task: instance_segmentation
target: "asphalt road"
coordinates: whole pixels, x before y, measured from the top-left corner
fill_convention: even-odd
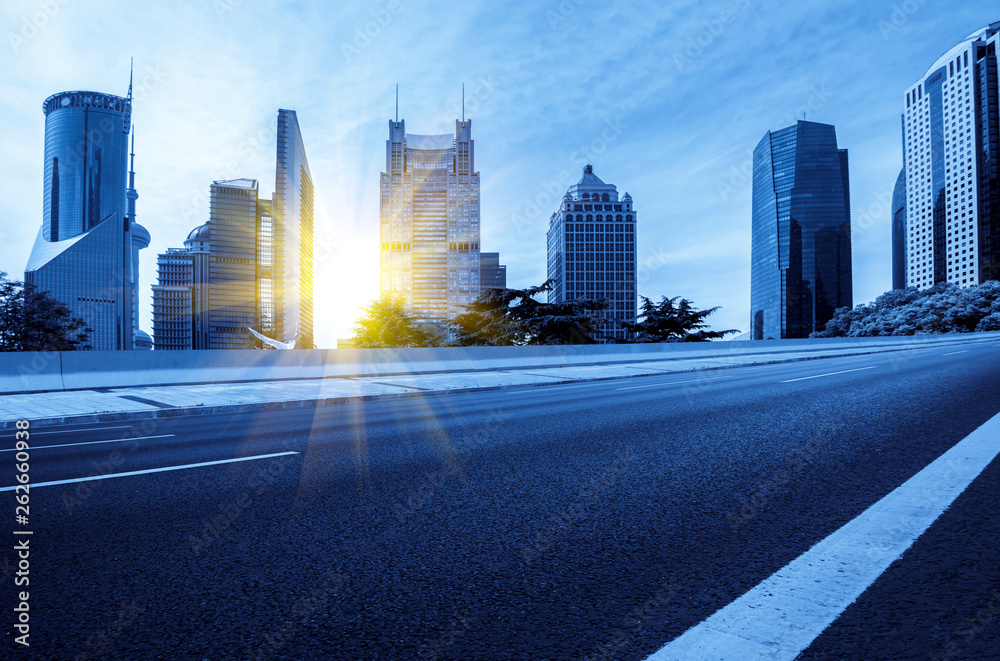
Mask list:
[[[18,646],[9,627],[2,657],[48,659],[643,659],[751,588],[875,503],[1000,411],[1000,342],[796,363],[511,390],[423,396],[310,409],[30,429],[30,587],[13,587],[17,537],[9,533],[3,560],[8,623],[20,589],[30,589],[30,648]],[[1000,467],[995,460],[942,517],[802,654],[803,659],[1000,659],[1000,526],[997,519]],[[14,452],[0,452],[0,486],[13,486]],[[125,472],[136,475],[46,486],[40,483]],[[220,461],[230,462],[158,472],[144,471]],[[15,494],[5,491],[11,529]],[[12,432],[1,447],[13,448]]]

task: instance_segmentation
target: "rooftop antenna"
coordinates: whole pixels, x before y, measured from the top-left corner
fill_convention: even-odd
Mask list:
[[[465,85],[463,82],[462,89],[462,119],[463,125],[465,122]]]
[[[133,82],[134,58],[130,58],[130,80],[126,103],[125,106],[125,119],[123,127],[123,133],[127,135],[129,134],[131,125],[131,114]]]
[[[395,120],[397,124],[399,122],[398,115],[398,82],[396,85],[396,91],[395,112]]]

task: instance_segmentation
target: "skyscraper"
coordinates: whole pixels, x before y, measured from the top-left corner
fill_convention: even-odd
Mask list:
[[[627,333],[613,322],[636,322],[636,279],[635,228],[638,217],[628,192],[620,199],[615,185],[605,183],[593,173],[592,165],[587,165],[579,182],[568,189],[557,212],[551,216],[547,235],[548,279],[554,280],[554,287],[548,294],[548,302],[564,302],[582,298],[607,300],[610,308],[601,314],[609,322],[603,332],[604,338],[627,339]]]
[[[97,350],[129,350],[135,348],[136,320],[135,268],[138,250],[148,245],[149,233],[133,226],[135,190],[127,184],[129,134],[131,130],[131,84],[127,98],[87,91],[64,92],[50,96],[42,105],[46,118],[44,163],[43,222],[25,269],[25,281],[49,293],[86,321],[91,330],[90,347]]]
[[[906,172],[904,168],[900,173],[895,184],[892,199],[891,237],[892,247],[892,289],[906,289],[906,283]]]
[[[430,135],[406,134],[404,121],[390,121],[386,152],[386,171],[382,173],[380,197],[381,273],[380,291],[384,295],[398,295],[403,299],[406,309],[419,320],[443,332],[449,319],[477,297],[480,291],[480,174],[475,171],[474,142],[471,137],[471,120],[456,121],[454,134]]]
[[[834,126],[799,120],[794,126],[766,134],[753,153],[753,182],[751,301],[751,339],[807,338],[811,332],[822,330],[837,308],[852,305],[852,276],[848,152],[838,148]]]
[[[906,201],[906,286],[922,288],[947,281],[964,287],[1000,278],[1000,133],[997,50],[1000,39],[1000,22],[973,33],[938,59],[921,79],[907,89],[904,96],[903,137]]]
[[[170,249],[158,257],[158,282],[154,289],[154,336],[156,349],[249,349],[260,345],[251,335],[250,328],[283,343],[294,340],[297,348],[313,348],[313,187],[295,112],[280,109],[278,119],[277,172],[274,199],[260,198],[258,180],[247,178],[212,182],[210,197],[210,216],[207,223],[191,231],[183,249]]]
[[[481,289],[493,288],[500,289],[505,289],[507,280],[506,275],[506,266],[500,264],[500,257],[499,253],[492,253],[480,252],[480,279]]]

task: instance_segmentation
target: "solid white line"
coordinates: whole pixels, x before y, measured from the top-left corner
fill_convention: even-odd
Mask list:
[[[870,366],[868,367],[860,368],[818,375],[787,380],[781,381],[781,383],[788,383],[836,375],[849,373],[858,371],[862,371],[876,368],[876,366]]]
[[[299,454],[299,452],[290,451],[279,453],[206,462],[150,469],[113,474],[99,475],[87,477],[36,483],[29,483],[31,488],[74,483],[147,474],[180,470],[201,467],[263,459]],[[0,492],[16,490],[17,486],[1,487]]]
[[[115,426],[117,427],[94,428],[70,429],[54,431],[50,431],[38,432],[29,430],[31,436],[34,436],[46,434],[57,434],[80,433],[94,431],[101,431],[121,429],[126,429],[130,426]]]
[[[707,378],[695,379],[680,381],[666,382],[639,386],[635,386],[616,388],[616,390],[626,390],[657,387],[668,385],[700,382],[725,379],[731,377],[711,377]]]
[[[944,356],[948,356],[960,354],[965,353],[971,351],[969,350],[965,350],[961,351],[958,351],[950,353],[942,354]]]
[[[115,442],[121,442],[159,438],[164,438],[173,437],[176,435],[170,434],[168,435],[161,435],[119,439],[72,443],[59,445],[41,446],[32,446],[28,449],[31,451],[43,449],[61,448],[85,445],[110,443]],[[0,452],[13,452],[18,450],[15,448],[9,448],[5,449],[0,449]]]
[[[646,661],[704,660],[723,661],[792,661],[807,647],[905,551],[1000,453],[1000,413],[889,494],[763,582],[651,656]]]

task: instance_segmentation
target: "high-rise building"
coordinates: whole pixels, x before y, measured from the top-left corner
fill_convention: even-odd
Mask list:
[[[148,348],[148,337],[138,329],[137,302],[138,251],[149,245],[149,233],[135,222],[134,170],[128,180],[128,141],[131,130],[131,84],[127,98],[87,91],[62,92],[51,96],[43,103],[45,122],[43,221],[25,270],[25,281],[49,293],[86,321],[92,332],[89,343],[94,350],[131,350],[137,346]]]
[[[849,171],[847,150],[838,148],[835,126],[799,120],[795,125],[766,134],[754,151],[753,164],[751,305],[751,339],[803,338],[823,329],[837,308],[852,305],[852,270]]]
[[[900,173],[895,184],[892,199],[891,237],[892,247],[892,289],[906,289],[906,172],[904,168]]]
[[[443,333],[448,321],[476,298],[480,291],[480,174],[475,171],[474,142],[471,137],[471,120],[456,121],[454,134],[432,135],[406,134],[404,121],[390,121],[386,152],[386,171],[381,174],[380,206],[381,264],[381,294],[401,296],[408,313]]]
[[[210,216],[208,222],[190,233],[183,249],[170,249],[158,257],[159,281],[154,288],[154,336],[156,349],[247,349],[261,346],[249,329],[281,342],[294,342],[297,348],[313,348],[313,187],[295,112],[280,109],[278,119],[278,137],[276,191],[273,200],[260,198],[258,180],[240,179],[212,182],[210,197]]]
[[[548,293],[548,302],[564,302],[583,298],[608,300],[609,308],[601,314],[607,321],[602,332],[602,340],[613,338],[620,340],[628,339],[628,333],[614,322],[635,322],[637,306],[635,236],[637,217],[631,196],[627,192],[619,199],[616,185],[607,184],[594,174],[592,165],[586,165],[581,180],[569,188],[562,201],[559,210],[551,216],[547,237],[548,279],[554,281],[553,289]]]
[[[997,77],[1000,22],[973,33],[938,59],[904,94],[903,137],[906,201],[906,286],[922,288],[946,282],[965,287],[1000,278],[1000,100]]]
[[[314,344],[314,188],[296,111],[281,109],[278,114],[277,137],[277,159],[275,193],[271,212],[273,220],[273,264],[270,276],[274,310],[274,327],[272,337],[280,341],[290,341],[295,337],[297,348],[312,349]]]
[[[499,253],[492,253],[480,252],[480,283],[481,289],[495,288],[496,289],[506,289],[506,266],[500,264],[500,257]]]

